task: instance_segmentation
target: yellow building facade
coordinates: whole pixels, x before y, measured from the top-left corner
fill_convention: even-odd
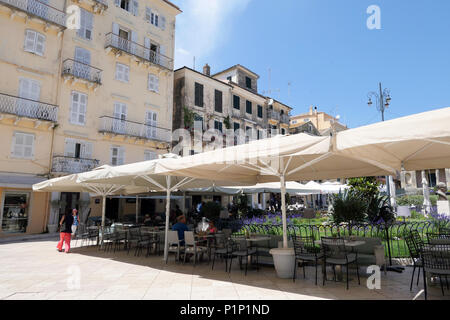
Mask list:
[[[172,130],[173,69],[175,18],[182,11],[168,1],[162,0],[0,0],[0,23],[2,27],[2,49],[0,53],[0,69],[3,75],[0,80],[0,132],[2,139],[0,154],[0,206],[2,234],[44,232],[48,225],[54,225],[63,211],[90,201],[95,205],[95,199],[89,200],[89,194],[32,193],[31,184],[53,177],[86,171],[102,165],[117,165],[153,159],[169,150]],[[76,6],[79,17],[79,28],[74,28],[66,23],[70,15],[65,13],[70,6]],[[62,203],[57,209],[53,206],[58,202]]]

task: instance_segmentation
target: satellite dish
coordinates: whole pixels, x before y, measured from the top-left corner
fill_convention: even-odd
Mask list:
[[[268,103],[269,105],[273,105],[274,101],[273,99],[269,99]]]
[[[340,120],[340,115],[337,115],[336,118],[336,120]]]

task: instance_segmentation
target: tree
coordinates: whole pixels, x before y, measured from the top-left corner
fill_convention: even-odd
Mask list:
[[[363,222],[366,217],[367,206],[367,202],[357,193],[350,189],[333,196],[333,208],[331,214],[335,223],[347,222],[352,223]]]
[[[358,194],[365,199],[371,199],[377,195],[379,194],[379,183],[376,179],[375,177],[362,177],[358,178],[352,178],[348,180],[348,185],[350,186],[350,190]]]

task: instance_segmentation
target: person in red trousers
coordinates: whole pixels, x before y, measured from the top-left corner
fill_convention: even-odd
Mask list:
[[[63,250],[63,242],[65,245],[65,253],[69,253],[70,248],[70,244],[72,232],[73,217],[71,212],[66,212],[66,214],[61,218],[60,225],[60,241],[58,242],[57,249],[60,252],[64,251]]]

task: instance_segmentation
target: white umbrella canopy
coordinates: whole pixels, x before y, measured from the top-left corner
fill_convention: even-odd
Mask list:
[[[403,169],[409,171],[444,168],[448,167],[450,160],[450,107],[404,117],[344,131],[337,133],[336,149],[339,153],[354,157],[364,158],[377,163],[382,163],[388,167],[399,170]]]
[[[280,193],[281,186],[280,182],[271,182],[269,183],[264,183],[258,184],[254,186],[246,186],[240,187],[244,193]],[[294,194],[295,193],[315,193],[319,192],[320,194],[320,189],[311,188],[300,183],[292,181],[286,181],[286,192]]]

